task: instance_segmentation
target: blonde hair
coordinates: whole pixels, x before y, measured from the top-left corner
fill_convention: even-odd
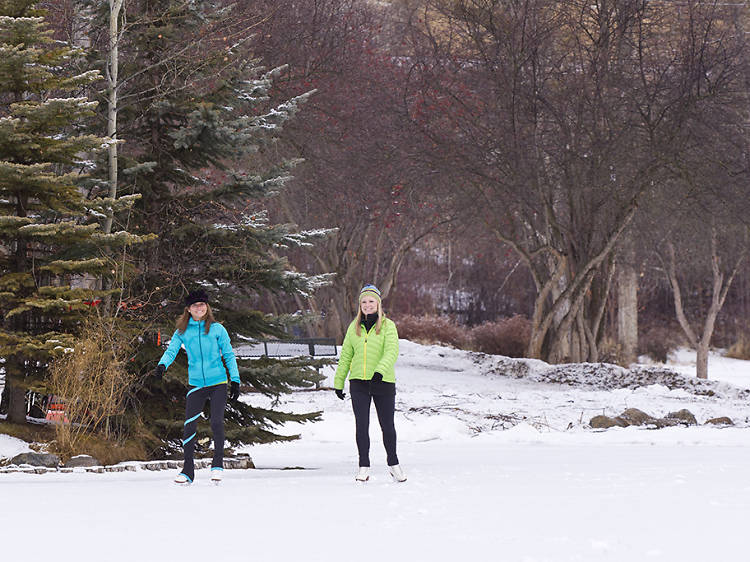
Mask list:
[[[183,334],[187,328],[191,315],[188,307],[185,307],[183,314],[176,320],[176,328],[180,334]],[[210,305],[206,303],[207,309],[202,321],[205,321],[205,334],[208,334],[212,323],[215,322]]]
[[[384,314],[381,301],[377,298],[378,306],[378,311],[377,309],[378,318],[375,325],[376,327],[376,334],[380,334]],[[357,315],[355,319],[355,330],[357,337],[361,336],[361,327],[362,317],[361,300],[358,304],[358,310]]]

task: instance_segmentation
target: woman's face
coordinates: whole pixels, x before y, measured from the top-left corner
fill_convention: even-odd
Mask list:
[[[207,310],[207,303],[203,302],[198,302],[190,305],[188,309],[194,321],[201,321],[206,314]]]
[[[378,300],[371,296],[364,296],[360,302],[361,310],[363,314],[370,314],[377,313],[378,307]]]

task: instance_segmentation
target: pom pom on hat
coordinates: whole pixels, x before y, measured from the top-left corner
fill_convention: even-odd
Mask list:
[[[370,296],[375,298],[379,303],[381,300],[381,294],[379,289],[375,285],[369,284],[363,287],[360,292],[359,297],[360,302],[364,296]]]
[[[189,307],[193,304],[200,302],[208,303],[208,296],[205,290],[201,289],[190,292],[185,299],[185,306]]]

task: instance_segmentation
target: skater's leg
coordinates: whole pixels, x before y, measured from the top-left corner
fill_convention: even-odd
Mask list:
[[[357,391],[355,385],[351,383],[350,388],[351,400],[355,418],[356,434],[356,440],[359,456],[359,467],[370,467],[369,450],[370,446],[369,431],[369,417],[371,397],[368,392]]]
[[[200,416],[207,395],[204,388],[196,387],[189,391],[186,398],[186,409],[183,436],[184,462],[182,472],[192,481],[194,478],[194,453],[196,438],[197,421]]]
[[[397,440],[394,420],[395,410],[395,393],[389,394],[375,394],[373,398],[382,432],[383,437],[383,441],[387,456],[387,464],[391,466],[399,464],[396,451],[397,447]]]
[[[225,441],[224,422],[224,416],[227,400],[227,384],[220,384],[211,388],[210,401],[210,423],[212,432],[214,449],[212,464],[212,468],[223,468],[224,445]]]

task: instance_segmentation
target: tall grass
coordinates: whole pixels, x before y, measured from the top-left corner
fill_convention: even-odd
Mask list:
[[[136,376],[127,370],[126,364],[132,353],[132,345],[111,320],[97,317],[85,326],[75,348],[53,362],[50,371],[50,387],[55,397],[64,401],[66,422],[58,422],[55,426],[56,440],[54,448],[63,458],[89,452],[85,448],[107,449],[101,442],[109,443],[114,447],[122,447],[126,435],[121,425],[126,399]]]

